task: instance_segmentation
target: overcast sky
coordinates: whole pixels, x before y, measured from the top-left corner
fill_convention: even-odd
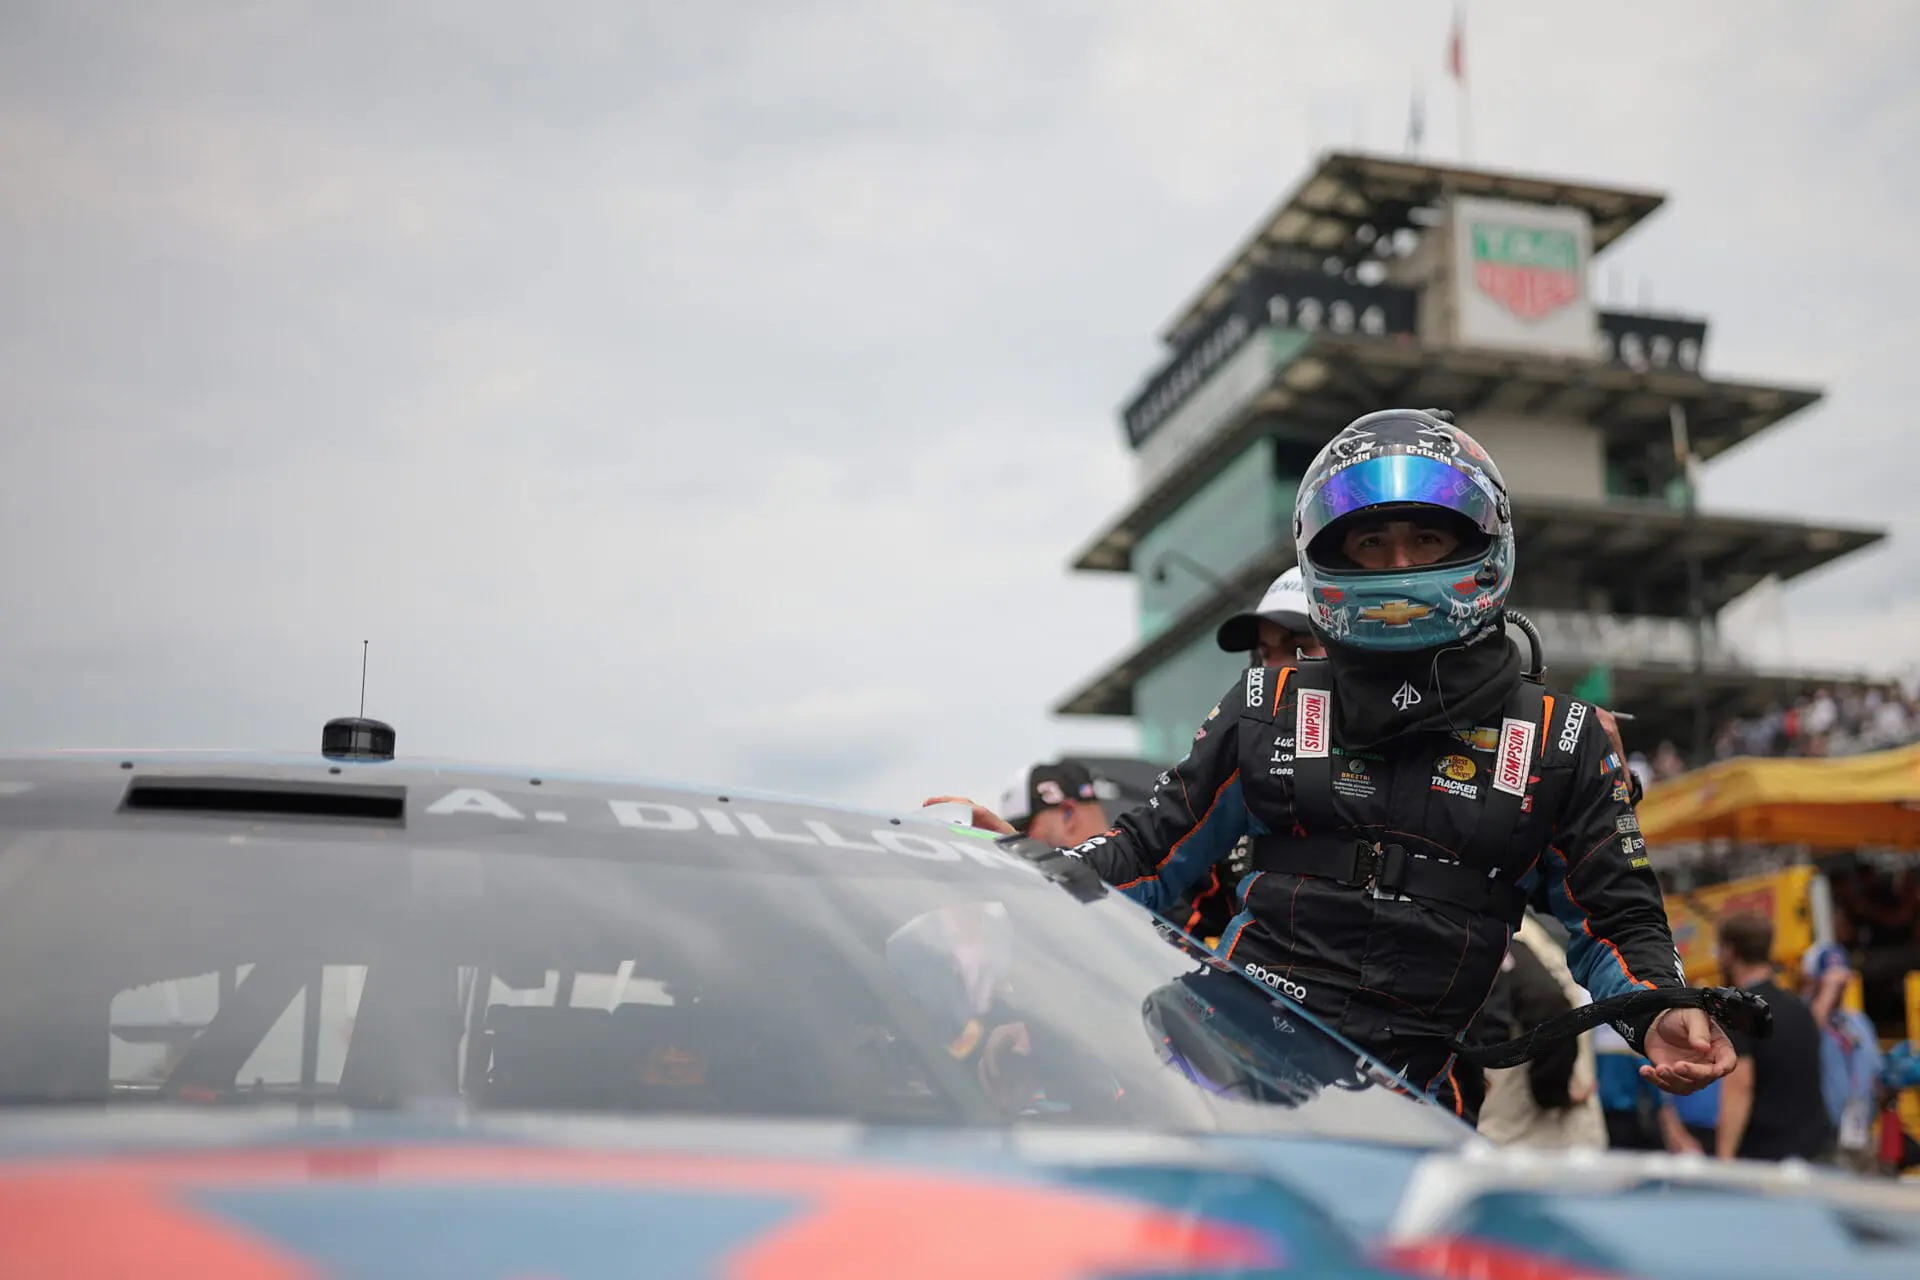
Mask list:
[[[1411,87],[1426,88],[1429,156],[1459,155],[1442,2],[782,0],[778,3],[7,3],[0,6],[0,745],[315,745],[324,719],[353,712],[362,638],[373,640],[368,711],[397,725],[401,752],[599,768],[904,806],[937,788],[991,792],[1017,763],[1064,748],[1131,743],[1127,725],[1050,718],[1047,706],[1133,638],[1130,581],[1067,572],[1069,554],[1129,497],[1131,479],[1114,412],[1157,358],[1157,328],[1326,145],[1401,149]],[[1893,543],[1788,594],[1791,643],[1894,665],[1920,659],[1914,416],[1920,401],[1920,7],[1910,4],[1476,2],[1467,37],[1475,160],[1670,191],[1671,205],[1600,260],[1599,288],[1710,316],[1712,373],[1827,386],[1823,405],[1712,469],[1714,506],[1891,525]]]

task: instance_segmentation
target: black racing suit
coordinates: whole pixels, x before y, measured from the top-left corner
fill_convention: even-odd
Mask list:
[[[1251,668],[1203,724],[1186,759],[1161,776],[1151,801],[1120,818],[1113,830],[1068,852],[1086,859],[1108,883],[1153,910],[1165,912],[1247,834],[1254,837],[1254,868],[1237,889],[1240,909],[1219,941],[1224,956],[1460,1110],[1448,1041],[1467,1027],[1488,996],[1525,898],[1540,888],[1571,935],[1569,962],[1575,977],[1597,1000],[1636,988],[1685,986],[1657,881],[1647,862],[1625,773],[1589,706],[1524,683],[1494,727],[1408,733],[1371,752],[1343,752],[1328,714],[1331,680],[1324,662],[1304,662],[1297,668]],[[1314,780],[1316,799],[1295,792],[1296,737],[1307,738],[1300,771]],[[1639,1051],[1650,1018],[1617,1027]],[[1298,694],[1309,687],[1309,719],[1301,719]]]

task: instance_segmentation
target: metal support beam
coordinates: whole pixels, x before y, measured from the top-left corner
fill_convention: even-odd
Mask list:
[[[1670,421],[1675,451],[1684,478],[1689,614],[1692,627],[1694,709],[1692,765],[1700,768],[1710,762],[1711,724],[1706,685],[1706,619],[1699,540],[1699,519],[1694,461],[1689,438],[1685,410],[1677,401],[1671,408]]]
[[[1569,385],[1542,382],[1519,406],[1518,412],[1525,415],[1536,415],[1544,412],[1553,401],[1570,389]]]

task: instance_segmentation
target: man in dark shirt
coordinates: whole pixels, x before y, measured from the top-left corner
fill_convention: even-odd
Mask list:
[[[1776,1160],[1795,1157],[1812,1160],[1829,1156],[1836,1139],[1821,1090],[1821,1033],[1806,1002],[1776,984],[1771,956],[1773,930],[1771,922],[1755,913],[1738,913],[1719,923],[1718,962],[1731,984],[1764,997],[1773,1011],[1773,1032],[1769,1039],[1757,1040],[1736,1031],[1729,1034],[1739,1058],[1735,1069],[1722,1084],[1715,1153],[1721,1158]]]

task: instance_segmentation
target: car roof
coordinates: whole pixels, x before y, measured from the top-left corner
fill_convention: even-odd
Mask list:
[[[741,818],[752,841],[813,843],[797,824],[832,824],[818,842],[832,846],[874,830],[905,829],[959,848],[975,861],[1018,861],[993,847],[990,834],[953,821],[955,807],[894,813],[779,794],[578,771],[425,759],[351,759],[310,754],[227,750],[87,749],[0,753],[0,825],[52,828],[89,826],[138,814],[136,809],[170,809],[174,819],[251,817],[255,820],[406,828],[409,839],[455,841],[477,835],[475,817],[498,819],[509,826],[538,825],[553,843],[631,828],[735,833],[727,814]]]

